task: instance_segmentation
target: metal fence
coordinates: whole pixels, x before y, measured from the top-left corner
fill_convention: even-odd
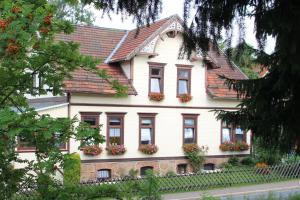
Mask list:
[[[172,192],[185,191],[192,191],[201,190],[220,187],[226,187],[236,185],[251,184],[264,183],[288,180],[293,179],[300,178],[300,162],[289,164],[283,164],[265,167],[261,168],[253,167],[234,167],[220,170],[202,171],[198,173],[192,174],[186,174],[170,176],[156,176],[159,187],[159,190],[164,193]],[[147,181],[145,178],[130,178],[119,178],[107,180],[102,180],[91,182],[86,182],[81,184],[87,185],[108,184],[113,184],[117,186],[121,191],[126,190],[128,182],[135,182],[139,184],[142,184]]]

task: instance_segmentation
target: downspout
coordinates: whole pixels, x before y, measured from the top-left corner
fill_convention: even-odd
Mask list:
[[[71,95],[68,91],[67,96],[68,107],[67,110],[67,115],[68,119],[70,119],[71,113],[70,114],[71,110],[70,100],[71,96]],[[70,140],[68,141],[68,145],[67,150],[68,148],[68,153],[70,153]]]

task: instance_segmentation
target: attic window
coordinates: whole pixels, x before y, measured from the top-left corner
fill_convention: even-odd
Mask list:
[[[175,34],[176,36],[175,31],[170,31],[166,33],[169,38],[175,38]]]

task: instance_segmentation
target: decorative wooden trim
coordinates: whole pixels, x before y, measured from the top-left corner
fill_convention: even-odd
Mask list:
[[[185,144],[184,141],[185,137],[184,139],[184,130],[186,127],[191,128],[191,127],[194,128],[194,138],[195,136],[194,140],[197,145],[198,143],[198,135],[197,133],[198,129],[197,125],[198,127],[198,118],[199,114],[182,114],[182,134],[183,132],[182,137],[182,142],[183,146]],[[187,119],[193,119],[194,121],[194,126],[187,126],[184,124],[184,120]]]
[[[164,67],[167,63],[151,62],[146,62],[150,65],[148,66],[159,67]]]
[[[156,127],[155,120],[155,116],[158,114],[156,113],[138,113],[139,117],[139,143],[138,143],[140,147],[141,143],[141,130],[142,126],[141,124],[142,118],[148,118],[152,120],[152,135],[151,140],[152,138],[152,143],[154,146],[155,142],[155,131]]]
[[[232,107],[207,107],[189,106],[173,106],[165,105],[167,106],[159,105],[141,105],[123,104],[107,104],[89,103],[71,103],[72,106],[92,106],[109,107],[132,107],[149,108],[159,108],[182,109],[200,109],[217,110],[237,110],[240,108]]]
[[[182,64],[175,64],[176,67],[181,68],[185,68],[189,69],[193,67],[194,67],[194,65]]]
[[[109,119],[112,117],[116,117],[120,118],[121,122],[120,123],[120,135],[121,139],[120,144],[123,145],[124,143],[124,118],[125,114],[128,114],[125,112],[106,112],[107,117],[105,118],[107,118],[106,122],[107,120],[106,131],[106,145],[107,147],[110,146],[109,141],[109,128],[110,130]]]
[[[184,156],[178,156],[176,157],[152,157],[134,158],[128,158],[110,159],[97,159],[81,160],[81,163],[90,163],[107,162],[124,162],[141,161],[149,161],[166,160],[175,160],[188,159]],[[204,157],[209,158],[228,158],[233,156],[233,155],[237,157],[244,157],[250,155],[249,153],[245,154],[239,154],[221,155],[209,155]]]

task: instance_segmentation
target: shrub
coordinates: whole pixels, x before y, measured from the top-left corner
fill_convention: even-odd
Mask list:
[[[149,95],[149,99],[153,101],[162,101],[164,98],[164,94],[158,93],[150,93]]]
[[[249,156],[244,158],[239,162],[243,165],[251,166],[255,165],[253,164],[255,163],[253,158]]]
[[[185,103],[191,101],[192,97],[191,95],[187,94],[183,94],[179,96],[179,98],[180,102]]]
[[[110,155],[121,155],[125,153],[126,151],[126,147],[125,149],[124,145],[110,145],[110,146],[106,148],[106,149]]]
[[[239,164],[239,160],[236,156],[232,156],[234,157],[230,157],[228,160],[228,163],[232,165],[233,166],[237,166]]]
[[[158,179],[154,174],[152,170],[148,170],[146,171],[146,175],[145,182],[140,183],[140,188],[139,197],[141,197],[137,199],[146,200],[159,200],[161,199],[161,195],[159,191],[160,189]]]
[[[199,147],[197,144],[184,144],[183,147],[183,149],[188,160],[192,167],[194,173],[195,172],[201,171],[200,170],[205,160],[205,154],[208,150],[208,148],[204,146]]]
[[[137,169],[133,169],[133,168],[129,170],[129,177],[132,178],[137,178],[138,172],[138,170]]]
[[[176,176],[177,174],[173,171],[169,170],[171,171],[169,171],[164,175],[169,176]]]
[[[64,160],[63,166],[64,174],[64,185],[75,184],[79,184],[80,182],[80,172],[81,164],[80,155],[76,153],[72,153],[74,154],[66,154]]]
[[[93,146],[88,146],[82,147],[83,151],[83,152],[85,155],[94,156],[101,154],[102,150],[102,148],[97,145],[91,145]]]
[[[156,145],[152,144],[149,144],[145,145],[140,145],[139,150],[140,151],[144,153],[145,154],[151,155],[156,153],[158,151],[158,147]]]

